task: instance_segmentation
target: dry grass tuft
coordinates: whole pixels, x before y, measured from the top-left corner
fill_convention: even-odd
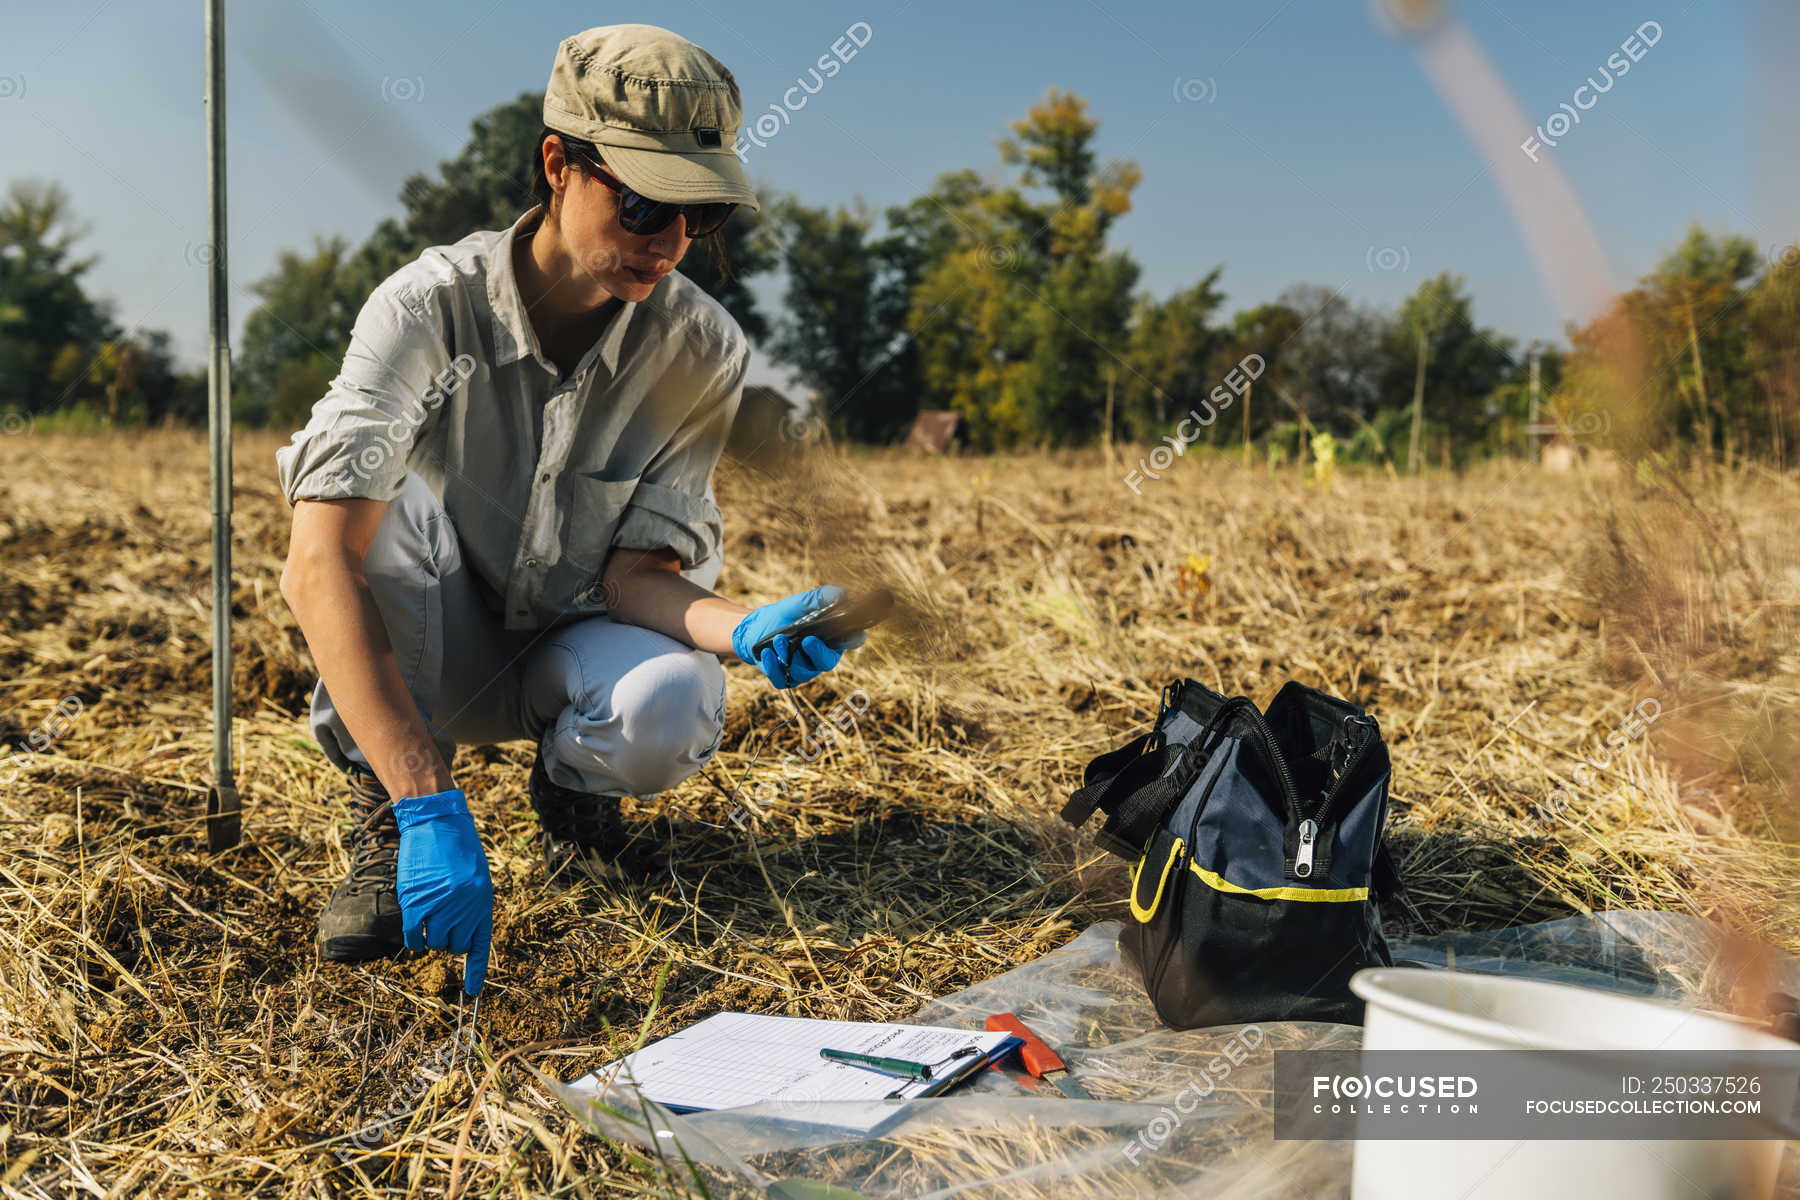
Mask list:
[[[289,514],[271,479],[275,436],[243,436],[236,456],[236,741],[245,843],[216,858],[205,853],[200,813],[210,770],[207,521],[204,438],[155,434],[92,440],[0,438],[0,736],[9,747],[37,736],[42,752],[0,762],[0,1195],[444,1196],[561,1196],[680,1190],[653,1166],[577,1132],[517,1063],[522,1056],[566,1076],[718,1008],[885,1020],[1053,949],[1092,921],[1123,915],[1122,869],[1053,818],[1086,758],[1142,729],[1162,683],[1179,674],[1266,701],[1288,676],[1356,699],[1378,715],[1397,762],[1398,847],[1413,899],[1392,921],[1426,931],[1493,927],[1610,906],[1693,910],[1800,952],[1800,890],[1793,867],[1795,639],[1800,570],[1791,480],[1757,477],[1619,485],[1612,491],[1505,467],[1417,481],[1342,475],[1329,496],[1292,478],[1196,458],[1137,497],[1093,453],[926,460],[887,453],[729,466],[718,480],[728,535],[725,594],[768,599],[822,581],[893,586],[905,615],[816,688],[781,697],[736,664],[724,748],[705,773],[626,812],[650,853],[644,873],[545,877],[523,788],[531,746],[464,747],[455,772],[474,802],[500,893],[494,963],[472,1060],[456,1053],[458,972],[438,956],[357,969],[317,963],[310,947],[315,912],[347,864],[337,823],[341,785],[305,732],[311,660],[276,587]],[[1587,774],[1574,770],[1647,697],[1666,713]],[[868,707],[823,754],[790,718],[810,729],[860,689]],[[1573,800],[1546,822],[1533,814],[1563,784]]]

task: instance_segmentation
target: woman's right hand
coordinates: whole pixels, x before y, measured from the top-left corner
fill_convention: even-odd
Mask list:
[[[760,659],[752,655],[752,648],[771,632],[785,628],[811,613],[835,603],[845,595],[845,589],[835,585],[823,585],[754,609],[741,619],[732,634],[732,646],[742,661],[759,667],[776,688],[783,689],[804,683],[835,667],[845,652],[866,643],[866,633],[860,631],[849,637],[829,642],[815,635],[807,635],[795,646],[786,635],[777,634],[771,647],[763,649]]]
[[[494,893],[487,859],[460,787],[428,795],[396,799],[392,806],[401,833],[397,867],[397,891],[401,909],[404,943],[408,949],[432,948],[465,955],[464,994],[476,996],[484,985],[491,945]]]

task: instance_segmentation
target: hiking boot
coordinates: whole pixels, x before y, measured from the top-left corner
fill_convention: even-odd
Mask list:
[[[353,763],[347,772],[351,794],[345,802],[353,824],[350,832],[351,870],[332,893],[318,920],[318,938],[321,958],[336,962],[360,962],[400,955],[404,949],[403,927],[396,885],[400,833],[387,791],[370,769]]]
[[[565,843],[580,851],[596,854],[604,860],[613,861],[619,858],[626,842],[620,810],[620,799],[617,795],[591,794],[562,787],[549,778],[540,747],[531,772],[528,789],[531,805],[545,834],[554,842]]]

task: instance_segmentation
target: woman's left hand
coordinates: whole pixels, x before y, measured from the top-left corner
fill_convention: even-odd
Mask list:
[[[866,633],[859,632],[845,639],[828,641],[815,635],[807,635],[795,646],[786,634],[777,634],[771,646],[764,649],[760,659],[752,657],[751,648],[765,636],[835,602],[845,594],[845,589],[834,585],[823,585],[752,610],[737,624],[732,635],[733,647],[741,660],[759,667],[776,688],[783,689],[807,682],[836,666],[845,652],[866,643]]]

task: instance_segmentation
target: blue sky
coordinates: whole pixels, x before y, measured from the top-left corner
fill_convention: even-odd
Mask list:
[[[1219,264],[1232,309],[1260,302],[1298,281],[1343,289],[1349,298],[1390,306],[1439,269],[1466,276],[1480,321],[1519,338],[1560,339],[1562,320],[1490,169],[1405,42],[1383,31],[1360,0],[1219,4],[1054,0],[1041,3],[955,4],[924,0],[848,5],[667,3],[641,7],[408,0],[273,0],[231,6],[229,92],[233,329],[254,304],[244,286],[270,269],[278,252],[335,232],[356,242],[397,205],[400,180],[454,155],[476,114],[525,90],[542,90],[558,40],[589,25],[639,20],[672,28],[720,57],[740,81],[748,125],[858,20],[869,25],[868,43],[746,163],[754,181],[823,206],[861,200],[877,211],[923,192],[941,171],[970,166],[1006,179],[993,144],[1053,84],[1081,94],[1099,120],[1098,157],[1135,159],[1145,175],[1113,238],[1144,265],[1139,289],[1164,298]],[[1543,122],[1647,19],[1663,34],[1548,155],[1566,176],[1617,280],[1634,281],[1696,220],[1779,248],[1800,236],[1790,140],[1797,118],[1787,62],[1792,22],[1773,0],[1647,6],[1615,0],[1466,0],[1453,10],[1532,122]],[[0,178],[53,177],[67,186],[99,261],[89,280],[126,325],[170,329],[185,361],[201,361],[206,327],[202,1],[72,0],[8,7],[0,62]],[[298,79],[315,98],[304,120],[271,77]],[[766,280],[758,292],[770,313],[779,311],[780,283]],[[751,378],[775,381],[775,368],[759,356]]]

